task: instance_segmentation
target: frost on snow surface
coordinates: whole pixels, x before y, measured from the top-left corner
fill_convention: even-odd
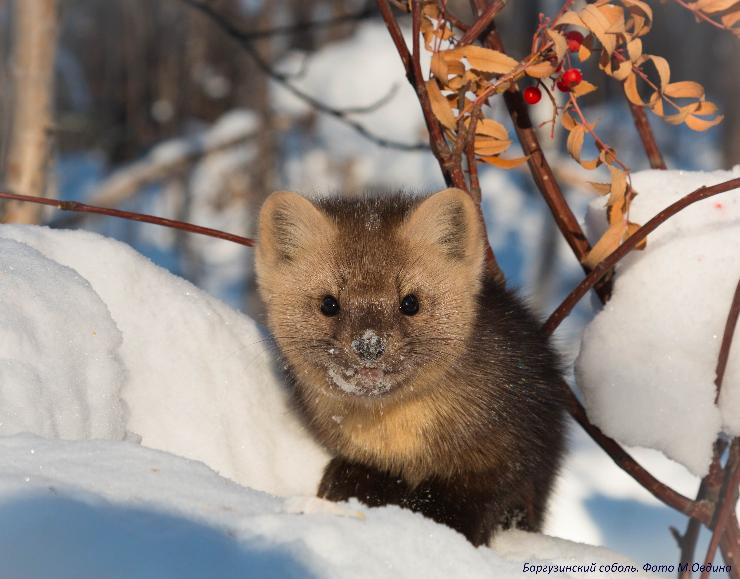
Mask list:
[[[289,408],[288,397],[272,369],[272,354],[254,322],[156,266],[123,244],[93,234],[23,226],[0,226],[0,369],[0,414],[4,424],[0,441],[0,576],[27,579],[169,578],[232,577],[520,577],[526,565],[556,565],[553,577],[588,577],[588,573],[567,571],[567,565],[631,564],[614,552],[540,535],[501,533],[491,549],[475,549],[455,531],[398,507],[368,508],[356,502],[332,504],[314,497],[326,454],[311,440]]]
[[[590,419],[606,433],[626,444],[657,449],[701,476],[707,473],[714,441],[720,431],[735,436],[740,435],[740,346],[736,335],[725,374],[719,404],[715,405],[715,371],[726,320],[740,273],[740,197],[736,190],[698,202],[675,215],[649,236],[646,251],[632,253],[617,266],[613,297],[586,329],[575,371]],[[731,171],[707,173],[687,173],[679,171],[646,171],[633,175],[633,186],[639,193],[631,205],[630,220],[642,224],[670,204],[703,185],[710,185],[740,176],[740,166]],[[605,228],[604,198],[592,203],[587,219],[588,231],[595,236]]]

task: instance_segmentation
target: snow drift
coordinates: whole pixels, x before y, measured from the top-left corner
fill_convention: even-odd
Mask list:
[[[313,498],[326,455],[305,433],[272,366],[272,354],[254,322],[158,267],[123,244],[93,234],[23,226],[0,226],[0,329],[4,354],[0,405],[4,426],[0,440],[0,559],[4,576],[34,578],[156,577],[160,579],[212,576],[225,577],[419,577],[519,577],[525,565],[549,568],[555,577],[616,576],[637,566],[611,551],[538,535],[515,532],[499,534],[492,549],[475,549],[455,531],[397,507],[369,509],[357,503],[335,504]]]
[[[740,196],[736,190],[701,201],[678,213],[650,235],[646,251],[631,253],[617,267],[612,299],[586,328],[576,368],[578,382],[583,390],[589,418],[606,433],[625,444],[656,448],[700,476],[707,473],[712,453],[712,445],[719,432],[740,436],[740,350],[736,337],[725,374],[720,399],[715,405],[715,370],[727,316],[740,275]],[[632,175],[633,186],[639,193],[631,205],[630,220],[644,224],[659,211],[695,189],[740,176],[740,166],[733,170],[709,173],[673,171],[646,171]],[[598,235],[605,227],[604,198],[593,201],[587,219],[590,234]]]

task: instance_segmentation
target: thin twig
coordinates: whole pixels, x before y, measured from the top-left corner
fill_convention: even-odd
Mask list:
[[[708,525],[711,518],[711,505],[704,501],[694,501],[671,488],[658,480],[643,467],[613,439],[607,436],[596,426],[589,421],[585,410],[564,380],[560,385],[566,395],[570,413],[573,417],[591,437],[610,457],[620,468],[663,503],[683,513],[688,516],[693,517]]]
[[[246,41],[256,41],[261,39],[284,35],[303,33],[309,30],[314,30],[339,26],[348,22],[355,22],[365,20],[373,17],[376,13],[371,2],[358,11],[346,14],[339,15],[328,19],[274,27],[269,29],[256,30],[250,31],[243,31],[242,38]]]
[[[707,501],[712,504],[716,504],[722,483],[723,473],[721,462],[722,455],[727,446],[726,442],[720,438],[713,444],[713,455],[708,474],[702,480],[694,502]],[[686,530],[682,535],[676,528],[672,527],[670,529],[680,549],[679,564],[689,563],[685,570],[680,572],[678,576],[679,579],[690,579],[692,575],[691,566],[694,560],[694,555],[702,524],[697,518],[689,517]]]
[[[21,201],[51,206],[64,211],[81,212],[98,214],[135,221],[148,223],[222,239],[231,242],[250,247],[256,243],[253,239],[240,236],[214,229],[200,226],[189,223],[151,215],[89,205],[73,201],[64,201],[4,192],[0,192],[0,199],[5,199]]]
[[[413,84],[412,58],[400,28],[394,17],[387,0],[378,0],[377,3],[379,10],[401,59],[408,79]]]
[[[475,42],[488,27],[501,10],[506,6],[505,0],[494,0],[482,13],[471,27],[465,32],[458,45],[463,46]]]
[[[725,192],[740,188],[740,178],[736,178],[708,187],[702,187],[683,197],[660,212],[641,227],[610,254],[597,264],[591,272],[576,286],[551,315],[543,326],[543,330],[548,334],[552,333],[586,293],[603,277],[628,253],[649,234],[669,218],[683,209],[696,202]]]
[[[592,125],[587,120],[574,94],[570,91],[569,96],[569,104],[576,113],[585,129],[593,139],[596,146],[599,150],[604,152],[613,156],[613,160],[624,172],[630,172],[630,168],[619,159],[616,154],[616,151],[602,140],[595,132]]]
[[[732,31],[730,28],[721,23],[714,20],[699,9],[697,9],[682,0],[674,0],[675,3],[688,10],[692,12],[696,18],[704,21],[708,23],[717,28],[727,31]]]
[[[558,227],[569,246],[581,264],[585,274],[591,270],[582,262],[590,251],[591,247],[578,221],[567,202],[553,172],[544,154],[521,93],[517,85],[513,84],[504,94],[504,101],[514,126],[519,141],[524,152],[528,157],[528,165],[536,186],[549,207]],[[491,48],[504,52],[504,46],[495,28],[486,36],[486,44]],[[596,289],[603,301],[607,300],[610,291],[607,284],[602,284]]]
[[[430,149],[427,143],[403,143],[376,135],[361,124],[351,119],[347,115],[374,110],[386,102],[388,95],[384,96],[381,100],[368,106],[341,109],[329,106],[298,88],[289,81],[287,76],[273,69],[260,55],[246,33],[233,24],[228,18],[217,11],[210,5],[198,0],[179,0],[189,6],[201,12],[217,25],[245,51],[253,60],[260,70],[291,93],[314,109],[324,114],[330,115],[351,128],[364,137],[380,146],[405,151],[425,151]]]
[[[740,530],[736,517],[731,517],[720,540],[720,550],[725,563],[731,567],[729,574],[731,579],[740,579]]]
[[[735,290],[731,306],[727,317],[720,349],[716,371],[716,377],[715,382],[716,388],[715,405],[719,400],[722,384],[737,323],[740,312],[740,279]]]
[[[715,511],[715,515],[713,523],[714,528],[704,561],[705,570],[701,574],[701,579],[707,579],[712,571],[710,571],[721,538],[730,519],[735,514],[735,500],[740,480],[740,439],[735,439],[731,447],[729,456],[725,470],[726,474],[724,485],[724,491]]]
[[[412,85],[416,91],[430,136],[430,143],[434,154],[438,161],[447,185],[467,190],[467,186],[462,169],[461,155],[453,156],[444,136],[442,128],[440,123],[434,114],[421,67],[421,48],[420,44],[422,11],[422,4],[420,0],[412,0],[412,7]]]

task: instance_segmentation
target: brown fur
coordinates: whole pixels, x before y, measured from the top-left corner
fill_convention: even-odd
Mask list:
[[[256,265],[260,292],[267,308],[268,324],[295,384],[298,403],[313,433],[336,457],[326,469],[318,495],[339,501],[354,496],[371,505],[400,504],[461,530],[475,545],[486,542],[497,525],[513,524],[538,530],[563,447],[563,404],[557,384],[560,377],[557,359],[540,332],[539,325],[517,299],[485,274],[483,232],[475,205],[464,192],[451,188],[424,199],[401,195],[350,200],[326,199],[313,203],[293,193],[273,193],[261,211]],[[383,344],[382,356],[370,360],[352,346],[364,338]],[[419,297],[420,309],[416,315],[403,315],[398,306],[407,293]],[[338,298],[341,312],[332,317],[321,314],[320,303],[327,294]]]

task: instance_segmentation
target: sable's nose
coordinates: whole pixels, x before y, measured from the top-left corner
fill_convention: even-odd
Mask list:
[[[351,344],[352,349],[357,355],[366,360],[373,361],[381,357],[384,351],[385,345],[385,340],[376,334],[373,330],[367,329],[362,335],[354,339]]]

